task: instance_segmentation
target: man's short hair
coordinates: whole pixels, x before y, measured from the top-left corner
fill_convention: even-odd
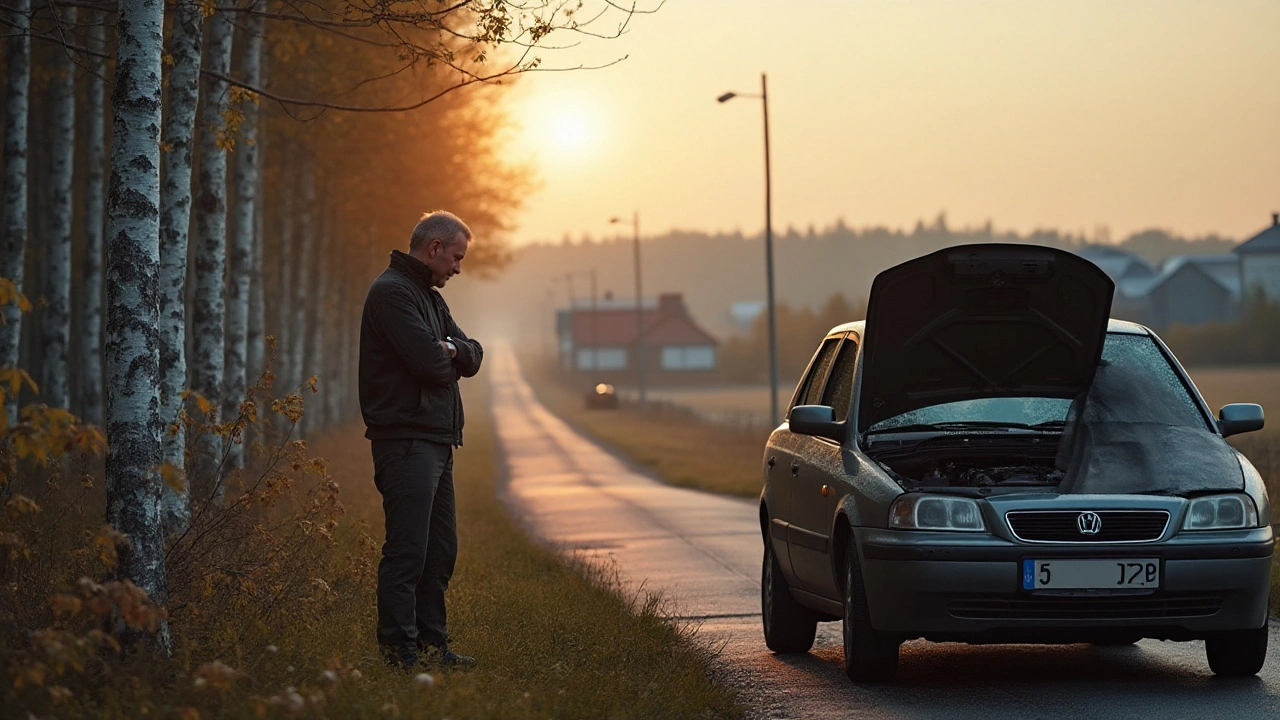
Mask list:
[[[413,229],[410,241],[410,253],[426,248],[434,240],[439,240],[444,247],[451,245],[460,233],[469,241],[472,237],[472,233],[466,224],[453,214],[442,210],[425,213]]]

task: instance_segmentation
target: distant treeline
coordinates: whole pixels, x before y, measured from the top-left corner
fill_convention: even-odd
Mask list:
[[[793,384],[803,372],[824,335],[835,325],[866,318],[866,303],[852,304],[842,294],[833,294],[817,311],[802,307],[795,310],[786,304],[779,304],[776,311],[777,321],[779,376],[784,385]],[[767,314],[761,313],[753,323],[748,334],[731,336],[722,343],[719,352],[719,373],[722,380],[732,384],[763,383],[769,380],[768,321]]]
[[[942,213],[931,222],[919,222],[911,230],[879,227],[853,228],[841,220],[824,228],[782,228],[775,238],[776,297],[780,306],[817,311],[834,295],[841,295],[853,306],[865,300],[875,274],[902,261],[946,247],[968,243],[1001,242],[1042,245],[1074,250],[1091,243],[1108,242],[1107,233],[1081,234],[1044,229],[1022,234],[985,225],[959,229],[950,227]],[[631,238],[606,239],[587,238],[519,247],[497,285],[469,283],[464,294],[455,289],[462,313],[472,317],[471,326],[488,323],[528,342],[546,342],[555,307],[565,307],[571,296],[581,301],[590,297],[590,273],[595,270],[599,296],[633,297],[634,271]],[[682,292],[695,321],[721,339],[743,332],[728,314],[733,302],[765,300],[764,248],[762,235],[675,230],[642,239],[644,294],[651,298],[662,292]],[[1239,241],[1215,236],[1184,238],[1163,230],[1154,229],[1132,234],[1112,246],[1129,251],[1154,264],[1176,255],[1229,252]]]

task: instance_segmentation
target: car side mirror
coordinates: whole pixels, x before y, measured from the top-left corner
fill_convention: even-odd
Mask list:
[[[1219,412],[1218,427],[1223,437],[1260,430],[1264,427],[1264,410],[1260,405],[1251,403],[1232,403],[1222,407]]]
[[[834,440],[838,442],[844,442],[846,422],[835,422],[833,407],[821,405],[800,405],[792,409],[789,418],[789,426],[791,431],[800,434],[822,437]]]

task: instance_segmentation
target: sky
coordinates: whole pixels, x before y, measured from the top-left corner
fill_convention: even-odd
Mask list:
[[[529,74],[508,91],[506,104],[513,124],[507,156],[534,168],[539,186],[517,216],[511,244],[631,234],[631,227],[609,224],[609,218],[638,212],[643,236],[677,229],[758,234],[764,226],[764,161],[761,101],[743,96],[720,105],[715,98],[728,91],[760,93],[761,73],[767,73],[775,232],[829,226],[841,217],[848,226],[911,227],[945,212],[951,228],[992,224],[1020,232],[1046,227],[1114,241],[1140,230],[1159,227],[1188,237],[1215,233],[1241,240],[1264,228],[1280,204],[1280,4],[1277,0],[668,0],[655,14],[635,17],[620,40],[586,40],[568,49],[541,54],[547,67],[571,67],[627,59],[603,70]]]

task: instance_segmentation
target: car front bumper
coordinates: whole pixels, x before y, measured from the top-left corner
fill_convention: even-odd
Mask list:
[[[1267,619],[1274,541],[1270,527],[1250,530],[1178,535],[1166,542],[1099,546],[1014,543],[996,536],[858,528],[855,533],[873,627],[879,630],[942,641],[991,642],[1082,642],[1134,635],[1175,640],[1206,638],[1227,631],[1262,627]],[[1027,558],[1159,558],[1162,562],[1161,588],[1152,591],[1118,594],[1084,591],[1050,593],[1025,591],[1020,588],[1021,562]]]

